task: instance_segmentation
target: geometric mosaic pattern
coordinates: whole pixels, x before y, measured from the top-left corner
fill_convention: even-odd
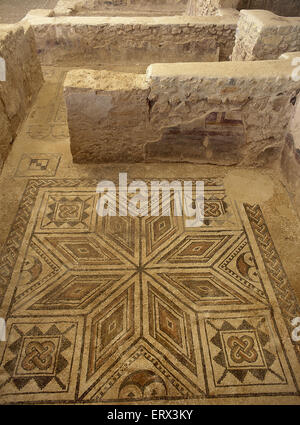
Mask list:
[[[2,372],[1,379],[1,385],[3,389],[8,387],[12,391],[16,388],[23,393],[28,387],[32,391],[41,392],[45,387],[50,388],[56,392],[66,391],[69,384],[71,369],[70,355],[74,349],[74,345],[76,333],[77,323],[63,323],[55,324],[51,323],[13,323],[9,332],[7,349],[3,366],[7,376]]]
[[[41,153],[39,154],[23,154],[20,161],[16,172],[14,177],[37,177],[41,176],[46,177],[50,177],[55,176],[60,161],[61,155],[53,153],[51,154],[45,154]]]
[[[238,315],[224,319],[213,318],[205,319],[205,331],[207,339],[207,346],[212,366],[212,381],[215,389],[231,387],[245,387],[255,385],[256,389],[256,393],[265,392],[267,387],[272,391],[289,386],[287,375],[284,370],[284,365],[280,358],[277,349],[278,342],[273,335],[270,322],[268,324],[268,316],[262,313],[261,315],[250,316],[244,315],[245,316]],[[270,389],[274,386],[273,390]]]
[[[199,228],[186,228],[184,217],[100,217],[95,213],[98,199],[96,180],[46,179],[39,177],[29,181],[1,257],[0,270],[0,299],[6,309],[7,329],[7,342],[0,345],[0,403],[45,402],[75,402],[90,403],[163,401],[216,399],[220,397],[262,397],[279,395],[285,397],[299,395],[299,374],[298,345],[290,340],[289,318],[299,311],[259,207],[246,205],[238,210],[226,195],[220,179],[201,179],[205,184],[205,224]],[[293,310],[287,311],[284,299],[292,300]]]

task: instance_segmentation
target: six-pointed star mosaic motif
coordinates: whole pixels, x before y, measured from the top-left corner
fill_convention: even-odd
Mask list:
[[[220,179],[201,179],[205,184],[205,219],[202,228],[187,228],[185,217],[168,216],[149,217],[98,217],[96,210],[99,195],[95,191],[97,180],[61,180],[37,178],[29,181],[2,256],[0,284],[7,289],[3,305],[9,305],[7,316],[7,341],[2,350],[0,378],[0,395],[2,402],[95,402],[200,399],[236,396],[255,396],[276,395],[289,396],[298,394],[297,372],[299,368],[297,347],[292,346],[285,320],[286,314],[276,293],[279,285],[285,297],[294,297],[285,281],[284,272],[258,206],[248,206],[240,212],[226,195]]]

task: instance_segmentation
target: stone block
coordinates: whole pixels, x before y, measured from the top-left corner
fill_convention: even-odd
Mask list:
[[[300,37],[294,35],[300,33],[300,18],[287,18],[278,16],[271,12],[262,10],[241,10],[238,22],[235,44],[232,55],[232,60],[236,61],[245,60],[259,60],[276,59],[280,55],[288,51],[296,51],[300,50]]]
[[[75,162],[93,162],[97,163],[106,162],[138,162],[144,159],[144,145],[149,133],[149,109],[148,100],[149,88],[145,75],[103,71],[83,70],[73,70],[68,73],[64,85],[64,94],[67,107],[72,156]]]

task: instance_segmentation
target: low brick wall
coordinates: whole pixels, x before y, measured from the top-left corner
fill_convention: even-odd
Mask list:
[[[238,23],[235,45],[232,56],[232,60],[254,60],[275,59],[285,52],[294,52],[300,50],[300,18],[288,18],[280,17],[270,12],[258,10],[256,11],[246,11],[244,10],[240,12],[240,17]]]
[[[17,133],[18,128],[26,116],[33,99],[39,90],[43,82],[42,70],[36,52],[36,47],[33,30],[29,26],[23,25],[0,25],[0,57],[4,59],[6,64],[6,81],[1,81],[0,86],[0,171],[8,153],[11,145]]]
[[[136,161],[185,161],[208,164],[255,166],[264,166],[279,159],[283,148],[300,85],[291,79],[292,68],[290,60],[241,62],[237,64],[232,62],[214,63],[195,63],[153,64],[147,69],[146,81],[142,74],[135,81],[136,75],[127,76],[132,85],[114,85],[114,81],[122,80],[122,76],[115,77],[113,73],[104,74],[94,71],[71,71],[65,83],[65,91],[73,157],[75,162]],[[130,108],[136,104],[137,92],[142,114],[130,121],[130,131],[124,126],[123,117],[127,116]],[[98,105],[99,112],[95,117],[85,112],[93,109],[94,105]],[[143,90],[137,85],[136,81],[143,82]],[[105,131],[100,128],[105,124]]]
[[[39,56],[43,64],[54,65],[88,66],[101,63],[142,63],[148,65],[155,62],[169,62],[208,61],[229,60],[234,45],[237,17],[219,17],[197,18],[175,16],[159,18],[143,17],[134,18],[106,17],[67,17],[63,18],[40,17],[30,14],[24,19],[32,25],[35,35]]]

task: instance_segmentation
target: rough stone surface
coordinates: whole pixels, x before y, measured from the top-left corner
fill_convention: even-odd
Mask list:
[[[154,161],[186,161],[225,165],[266,166],[278,160],[281,154],[300,85],[291,79],[291,63],[287,60],[274,61],[240,62],[238,68],[234,62],[225,62],[216,64],[208,63],[155,64],[150,66],[147,71],[148,88],[142,75],[115,74],[92,71],[73,71],[68,77],[65,83],[65,92],[68,110],[72,152],[76,162],[133,161],[139,160]],[[132,107],[140,104],[139,111]],[[143,84],[142,92],[139,86],[141,80]],[[127,79],[131,83],[127,89]],[[111,154],[107,153],[107,143]]]
[[[68,114],[68,122],[70,133],[72,155],[75,162],[138,162],[144,160],[143,148],[149,129],[147,129],[149,121],[149,109],[147,99],[149,92],[149,86],[144,75],[103,71],[81,70],[73,70],[67,74],[64,91]]]
[[[246,9],[262,9],[267,10],[282,16],[300,16],[300,4],[299,0],[229,0],[189,0],[187,7],[187,13],[194,16],[201,15],[213,15],[218,13],[218,9],[223,8],[235,8],[239,10]]]
[[[237,163],[253,166],[267,165],[278,159],[281,153],[300,84],[291,80],[292,65],[290,60],[251,62],[227,63],[211,64],[207,63],[191,64],[173,64],[167,65],[161,64],[153,65],[148,68],[148,74],[151,81],[150,100],[151,104],[150,119],[152,126],[166,130],[185,123],[190,123],[201,117],[207,120],[207,115],[213,113],[239,113],[245,130],[245,137],[241,139],[234,156],[231,156],[231,163]],[[208,145],[204,161],[212,163],[219,163],[218,159],[211,152]],[[220,128],[227,128],[226,124],[217,119]],[[202,132],[203,127],[199,126],[199,131]],[[297,56],[296,52],[289,57]],[[226,160],[227,165],[229,159],[227,155]]]
[[[120,14],[130,14],[135,12],[138,15],[143,15],[147,16],[153,14],[162,15],[160,14],[170,15],[181,14],[185,11],[188,0],[59,0],[54,10],[55,16],[67,16],[82,15],[97,14],[99,15],[107,13],[111,14],[112,13],[117,15],[115,16],[120,16]]]
[[[8,154],[11,145],[17,133],[18,128],[26,116],[33,99],[42,85],[43,78],[40,64],[37,57],[36,48],[33,31],[31,27],[19,25],[0,25],[0,56],[6,61],[6,81],[0,82],[0,151],[0,169]]]
[[[62,18],[38,17],[30,15],[26,19],[32,24],[35,34],[40,59],[43,64],[54,65],[60,64],[86,67],[86,64],[138,62],[148,64],[159,62],[168,62],[209,61],[228,60],[233,50],[237,21],[237,17],[210,17],[204,18],[182,17],[178,16],[161,18],[143,17],[130,17],[126,18],[110,17],[66,17]]]
[[[231,8],[236,9],[238,5],[239,0],[189,0],[187,6],[187,14],[193,16],[213,15],[217,14],[218,10],[224,8]]]
[[[286,52],[294,52],[300,50],[300,18],[284,18],[267,11],[249,11],[241,10],[237,29],[235,45],[233,51],[232,60],[255,60],[276,59],[280,55]]]

